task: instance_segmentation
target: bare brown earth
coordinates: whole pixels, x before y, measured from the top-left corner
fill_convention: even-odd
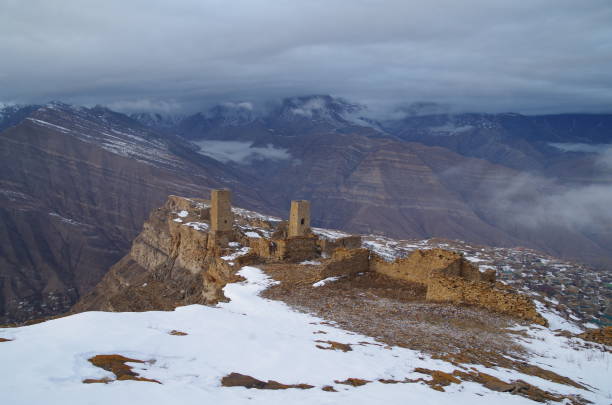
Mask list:
[[[260,267],[270,276],[280,282],[264,291],[262,295],[267,298],[281,300],[298,310],[313,314],[346,329],[374,337],[383,344],[419,350],[452,363],[458,368],[452,375],[434,370],[427,370],[432,380],[423,380],[380,381],[386,383],[402,383],[425,382],[434,389],[443,391],[443,386],[464,381],[477,382],[490,389],[521,395],[536,401],[561,401],[566,397],[544,391],[521,380],[504,382],[489,375],[466,368],[463,364],[481,364],[487,367],[503,367],[558,383],[583,389],[587,388],[566,377],[525,362],[523,349],[514,342],[515,332],[510,332],[506,328],[516,323],[517,319],[473,306],[429,302],[425,300],[426,288],[421,284],[394,279],[379,273],[370,272],[348,275],[314,288],[313,283],[319,281],[316,276],[321,271],[315,266],[280,264],[269,264]],[[351,347],[340,342],[319,340],[324,349],[344,350]],[[340,383],[356,386],[369,382],[356,377]],[[574,403],[583,403],[580,398],[567,398]]]
[[[261,266],[266,273],[282,283],[271,287],[263,293],[264,297],[281,300],[296,308],[337,323],[344,328],[376,337],[388,345],[408,347],[430,353],[455,353],[472,348],[489,347],[493,350],[506,353],[521,353],[521,349],[512,342],[511,336],[501,331],[516,320],[479,308],[424,301],[426,288],[421,284],[398,280],[373,272],[343,278],[320,287],[311,286],[317,280],[308,273],[316,273],[316,266],[273,264]]]

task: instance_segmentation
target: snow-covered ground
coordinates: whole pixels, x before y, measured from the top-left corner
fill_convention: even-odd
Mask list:
[[[533,403],[524,397],[490,391],[475,383],[452,384],[439,393],[421,383],[397,384],[370,383],[359,388],[333,383],[351,377],[375,381],[380,378],[396,379],[428,377],[413,371],[418,367],[450,372],[457,367],[412,350],[382,345],[369,337],[342,330],[313,316],[296,312],[283,303],[260,298],[259,293],[273,283],[260,269],[244,266],[239,272],[247,281],[226,285],[224,292],[231,302],[212,307],[196,305],[182,307],[170,312],[116,313],[88,312],[20,328],[0,329],[0,337],[14,340],[0,344],[0,390],[3,404],[171,404],[236,404],[378,404],[521,404]],[[475,365],[477,369],[506,380],[522,379],[545,389],[565,394],[577,393],[597,404],[609,404],[612,399],[612,355],[595,349],[574,350],[569,339],[556,336],[546,328],[531,328],[524,331],[532,337],[522,339],[522,344],[534,353],[533,363],[595,387],[589,392],[503,369],[489,369]],[[82,384],[83,379],[109,377],[114,375],[90,364],[87,359],[98,354],[117,354],[141,360],[155,360],[150,364],[134,364],[134,369],[144,377],[159,380],[162,384],[132,381],[116,381],[109,384]],[[308,390],[293,389],[273,391],[220,386],[221,377],[233,372],[249,375],[261,380],[275,380],[285,384],[307,383],[316,387]],[[317,349],[317,340],[329,340],[351,345],[352,352]],[[320,389],[326,385],[333,385],[339,392],[325,392]],[[186,336],[169,335],[172,330],[187,332]]]

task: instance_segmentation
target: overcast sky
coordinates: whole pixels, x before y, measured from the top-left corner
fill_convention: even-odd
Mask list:
[[[0,102],[42,102],[54,99],[83,104],[100,103],[124,110],[155,110],[171,112],[198,109],[214,101],[256,101],[292,95],[328,93],[371,105],[374,110],[422,100],[449,104],[460,110],[485,111],[512,111],[528,113],[580,111],[593,112],[612,112],[612,0],[337,0],[164,0],[61,0],[0,0]]]

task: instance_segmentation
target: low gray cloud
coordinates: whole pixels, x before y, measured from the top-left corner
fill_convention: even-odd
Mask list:
[[[200,147],[199,153],[211,157],[224,163],[231,162],[237,163],[243,165],[247,165],[259,160],[286,160],[292,158],[287,150],[269,145],[258,147],[252,146],[252,142],[203,140],[193,142]]]
[[[559,184],[552,180],[533,175],[522,174],[505,185],[505,187],[490,191],[490,209],[495,210],[500,215],[509,215],[508,221],[517,223],[523,226],[536,229],[543,226],[550,225],[562,226],[571,229],[586,232],[610,232],[612,224],[612,187],[608,184],[596,184],[573,186]]]
[[[155,110],[200,109],[212,102],[242,100],[256,101],[300,94],[329,93],[371,105],[374,110],[417,101],[431,101],[449,104],[460,110],[538,112],[586,111],[597,112],[608,110],[612,104],[612,3],[608,0],[540,0],[520,2],[509,0],[445,0],[427,1],[383,0],[315,0],[298,2],[287,0],[184,0],[176,2],[158,0],[104,1],[65,0],[58,2],[39,0],[3,0],[0,5],[0,102],[38,102],[55,99],[88,104],[106,104],[129,110],[138,106]]]

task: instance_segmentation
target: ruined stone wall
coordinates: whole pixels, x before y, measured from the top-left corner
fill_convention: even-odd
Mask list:
[[[270,259],[276,257],[273,253],[275,250],[274,243],[270,240],[262,238],[247,238],[248,245],[253,253],[265,259]]]
[[[322,271],[322,276],[325,278],[335,276],[355,274],[370,271],[370,250],[362,248],[356,249],[349,249],[339,248],[333,252],[331,260],[327,263]]]
[[[392,262],[388,262],[376,255],[373,256],[370,266],[372,270],[386,275],[390,277],[404,280],[412,282],[425,283],[433,276],[439,274],[461,277],[463,279],[475,281],[494,280],[494,272],[482,273],[473,265],[460,254],[442,249],[433,249],[429,250],[416,250],[406,257],[398,259]]]
[[[316,237],[311,236],[305,236],[301,237],[295,237],[284,239],[275,239],[271,240],[263,238],[248,238],[248,244],[253,253],[265,259],[293,262],[297,262],[316,258],[319,255]]]
[[[274,245],[271,249],[271,253],[272,257],[278,260],[284,260],[292,262],[296,262],[316,258],[318,255],[318,249],[316,243],[316,238],[311,236],[300,236],[279,240],[273,240]]]
[[[489,282],[477,281],[469,281],[458,277],[437,275],[428,280],[426,298],[429,301],[442,302],[449,302],[455,304],[466,304],[479,306],[497,312],[510,315],[539,324],[543,325],[547,324],[546,320],[537,312],[535,305],[530,298],[512,291],[504,285],[500,284],[493,286]]]
[[[361,236],[357,235],[353,235],[344,237],[333,240],[325,239],[319,239],[317,243],[320,249],[322,255],[331,256],[335,250],[339,248],[350,249],[356,249],[361,248],[362,241],[361,240]]]
[[[207,249],[216,253],[219,254],[228,246],[229,242],[234,241],[236,237],[235,232],[232,230],[228,231],[210,231],[208,234],[208,240]]]

